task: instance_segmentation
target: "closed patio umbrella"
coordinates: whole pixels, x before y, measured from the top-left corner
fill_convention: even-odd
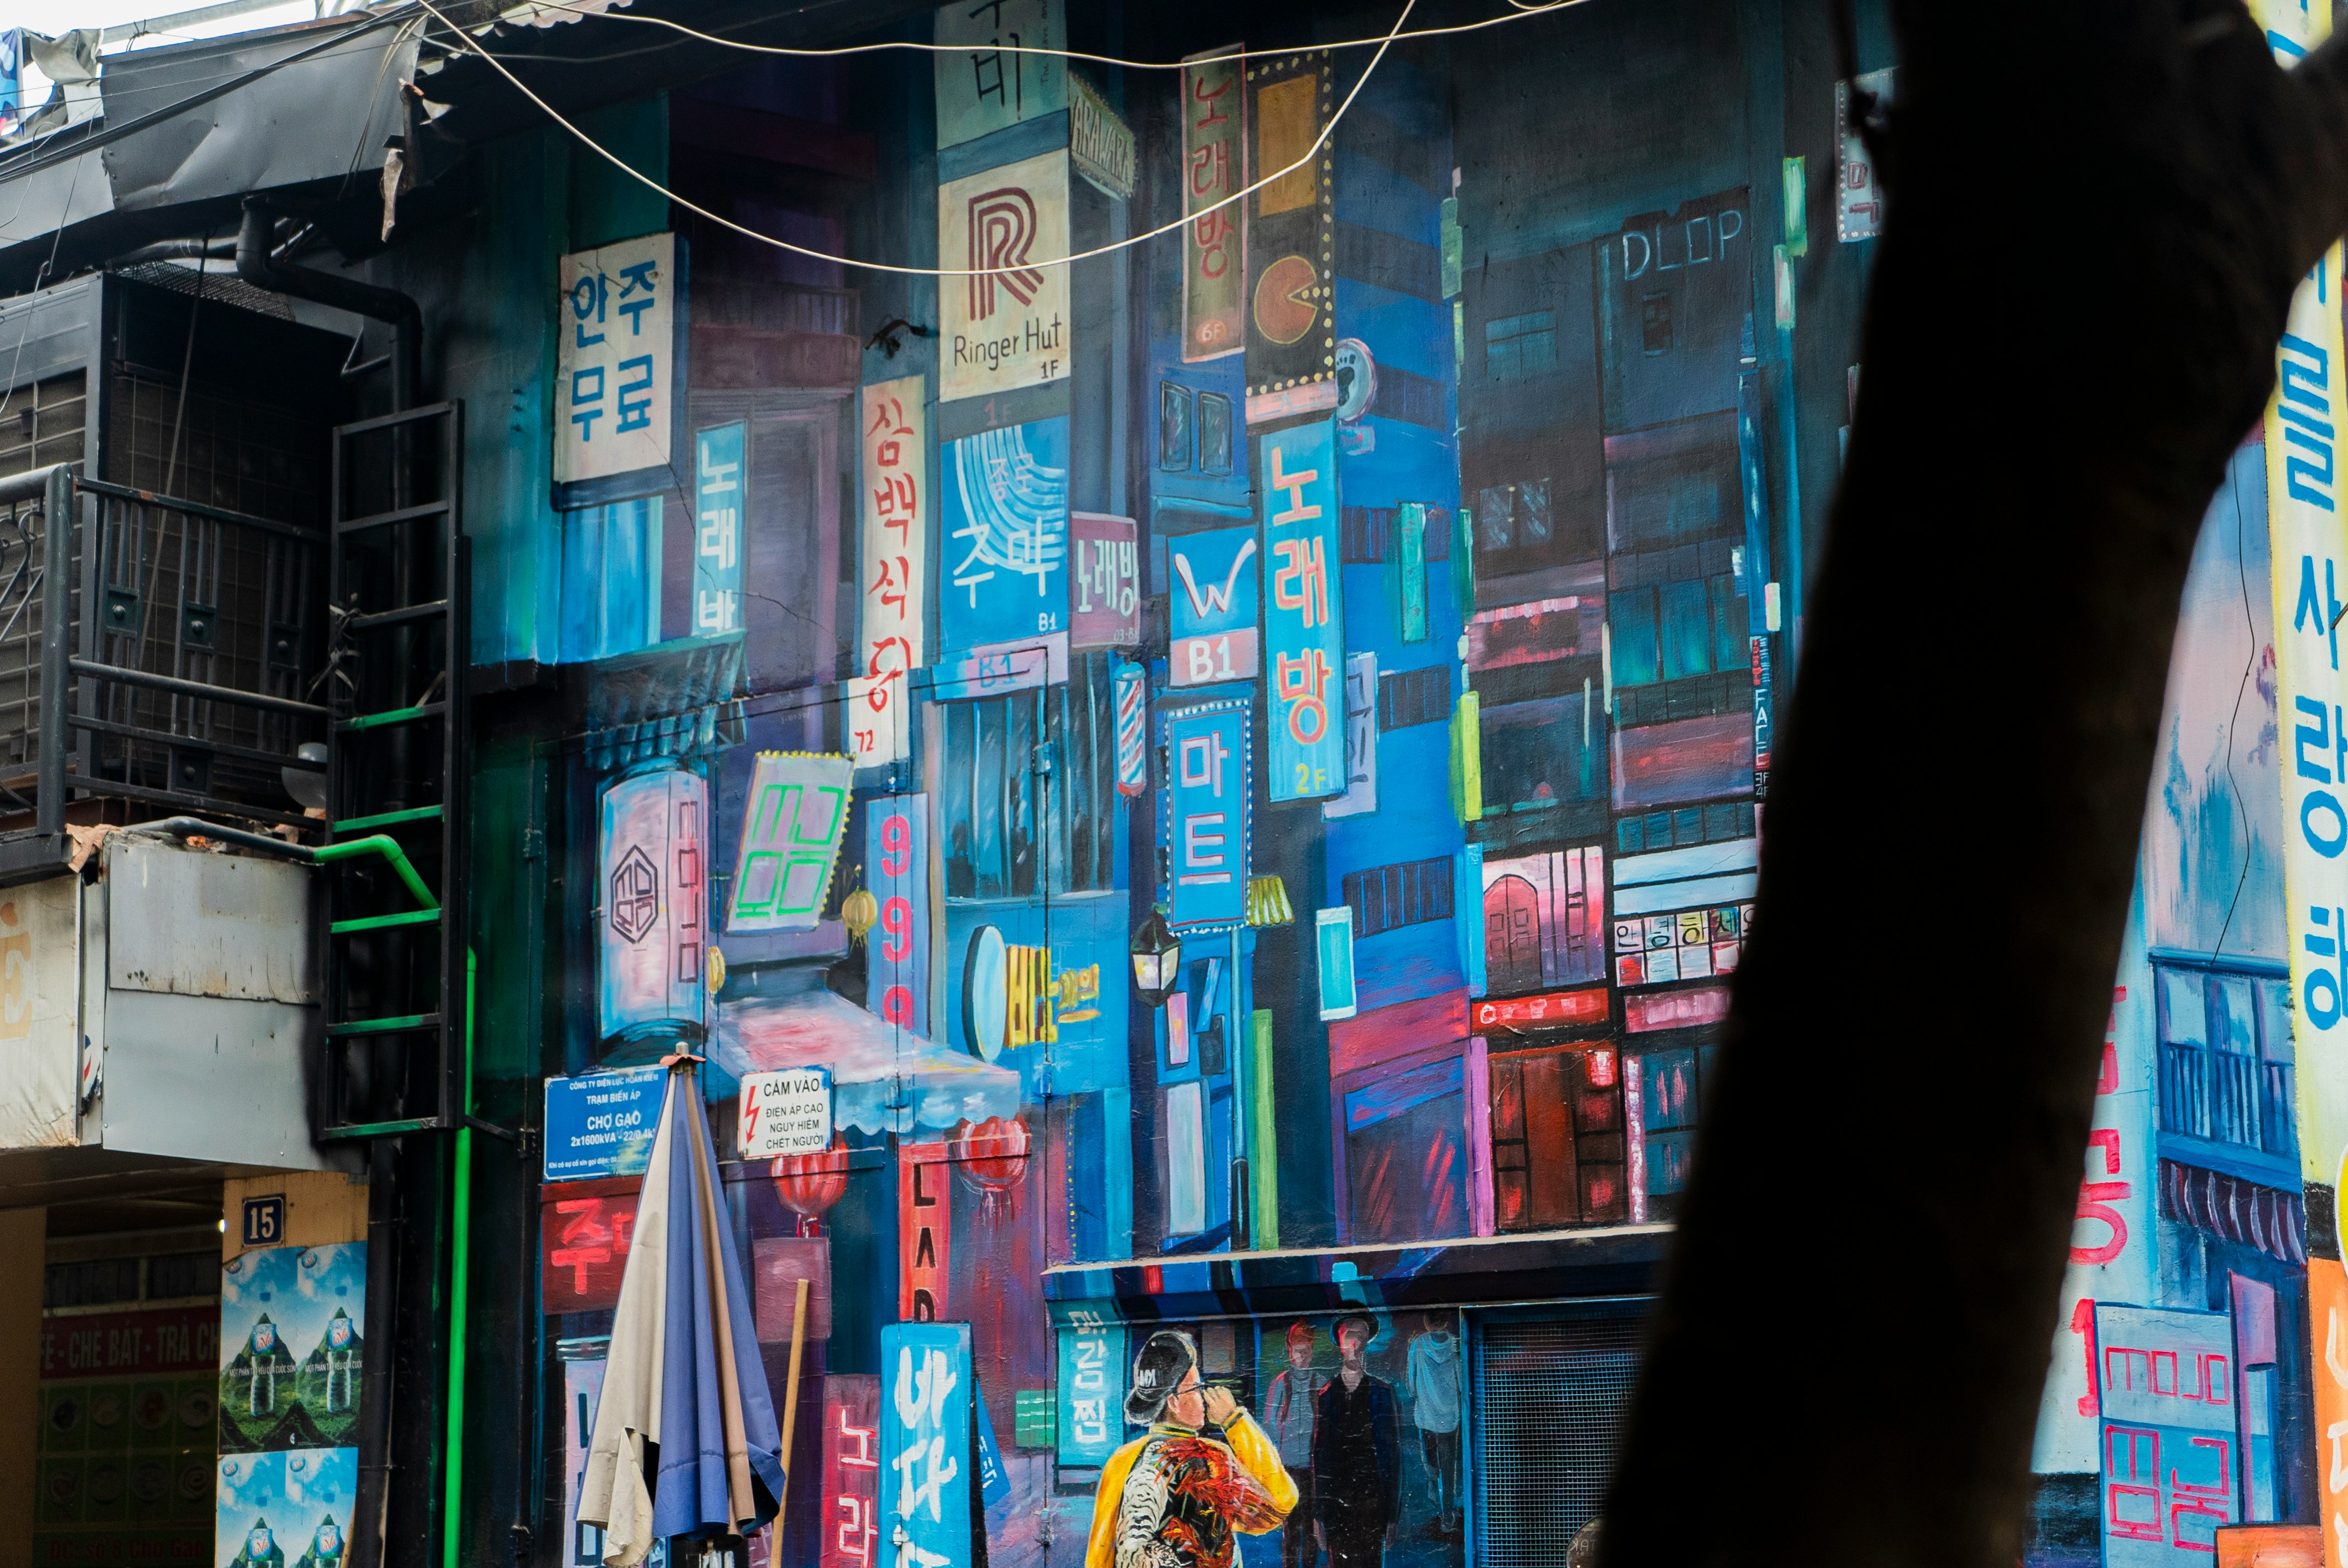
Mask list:
[[[774,1518],[785,1483],[781,1443],[757,1347],[741,1264],[726,1222],[718,1173],[695,1080],[698,1059],[675,1056],[613,1323],[605,1377],[593,1426],[578,1518],[604,1529],[604,1563],[614,1568],[634,1568],[660,1538],[750,1532]]]

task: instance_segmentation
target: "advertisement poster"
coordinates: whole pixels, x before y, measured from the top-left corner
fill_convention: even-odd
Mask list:
[[[1251,425],[1337,406],[1334,321],[1334,201],[1331,185],[1313,150],[1332,110],[1333,72],[1327,52],[1268,56],[1247,69],[1252,179],[1269,181],[1247,201],[1246,419]]]
[[[952,401],[1046,384],[1069,374],[1069,267],[1062,265],[1035,266],[1037,261],[1056,261],[1069,254],[1068,154],[1060,149],[946,182],[938,189],[940,267],[984,271],[939,279],[941,401]]]

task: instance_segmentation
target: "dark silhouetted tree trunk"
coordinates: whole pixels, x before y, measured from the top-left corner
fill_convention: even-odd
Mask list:
[[[2233,448],[2261,415],[2291,291],[2348,218],[2342,61],[2333,46],[2286,76],[2234,0],[1894,0],[1901,69],[1887,143],[1890,209],[1863,333],[1861,395],[1766,816],[1756,932],[1736,979],[1721,1071],[1605,1522],[1607,1568],[1731,1563],[2012,1565],[2018,1557],[2029,1463],[2181,589],[2197,528]]]

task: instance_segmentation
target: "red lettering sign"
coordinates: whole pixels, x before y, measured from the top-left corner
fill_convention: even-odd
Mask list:
[[[203,1306],[67,1317],[44,1317],[40,1380],[211,1370],[218,1369],[219,1312],[217,1307]]]
[[[878,1432],[880,1378],[870,1375],[833,1375],[823,1378],[822,1493],[823,1507],[819,1568],[874,1568],[874,1553],[879,1533],[876,1519],[879,1457]]]
[[[552,1185],[541,1189],[541,1277],[545,1313],[610,1309],[616,1307],[634,1226],[642,1179],[631,1177]]]
[[[1478,999],[1471,1007],[1471,1027],[1474,1033],[1484,1034],[1529,1029],[1570,1027],[1604,1022],[1609,1013],[1608,992],[1603,986],[1509,999]]]

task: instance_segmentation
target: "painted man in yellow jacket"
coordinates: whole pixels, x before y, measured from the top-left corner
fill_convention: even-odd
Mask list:
[[[1202,1386],[1195,1346],[1188,1335],[1169,1330],[1152,1334],[1137,1358],[1125,1409],[1129,1420],[1148,1425],[1147,1434],[1115,1451],[1103,1471],[1097,1495],[1085,1568],[1233,1568],[1235,1532],[1263,1533],[1278,1529],[1299,1496],[1273,1443],[1225,1388]]]

